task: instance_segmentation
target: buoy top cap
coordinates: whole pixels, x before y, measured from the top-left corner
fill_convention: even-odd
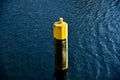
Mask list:
[[[57,39],[62,40],[67,38],[68,32],[67,33],[68,28],[68,24],[67,23],[63,21],[63,18],[59,18],[58,22],[55,22],[54,25],[53,30],[54,28],[54,38]]]
[[[59,18],[59,23],[63,23],[63,18]]]

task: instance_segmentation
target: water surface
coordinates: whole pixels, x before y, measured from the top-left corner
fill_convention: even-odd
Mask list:
[[[52,26],[54,22],[55,22],[60,18],[58,17],[63,17],[65,21],[69,24],[69,79],[72,80],[120,80],[120,37],[120,1],[118,0],[61,0],[0,0],[0,72],[1,80],[55,80],[54,75],[53,77],[54,71],[54,62],[53,33]]]

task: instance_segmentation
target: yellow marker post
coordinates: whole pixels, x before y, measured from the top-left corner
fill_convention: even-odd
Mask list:
[[[54,23],[53,27],[54,41],[54,46],[55,60],[55,70],[57,74],[59,72],[64,74],[68,69],[68,24],[62,20],[64,19],[62,18],[60,18],[59,21]]]

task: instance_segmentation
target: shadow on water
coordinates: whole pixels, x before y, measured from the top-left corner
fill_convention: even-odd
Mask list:
[[[6,80],[6,76],[5,67],[0,57],[0,80]]]
[[[55,70],[55,74],[54,75],[56,79],[57,80],[69,80],[68,77],[68,70]]]
[[[10,2],[9,0],[0,0],[0,18],[5,14],[7,9],[6,9],[8,5]]]
[[[0,56],[0,80],[6,80],[5,77],[6,79],[6,75],[4,63],[3,64],[1,53]],[[4,4],[6,0],[0,0],[0,19],[3,13],[3,10]]]
[[[6,0],[0,0],[0,18],[2,15],[3,4],[5,1]]]

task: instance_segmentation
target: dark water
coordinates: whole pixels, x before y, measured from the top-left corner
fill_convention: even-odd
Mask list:
[[[120,0],[0,0],[0,80],[55,80],[54,75],[53,77],[54,71],[54,61],[53,34],[52,27],[53,23],[57,21],[59,17],[63,17],[65,21],[69,23],[69,79],[72,80],[120,80]]]

